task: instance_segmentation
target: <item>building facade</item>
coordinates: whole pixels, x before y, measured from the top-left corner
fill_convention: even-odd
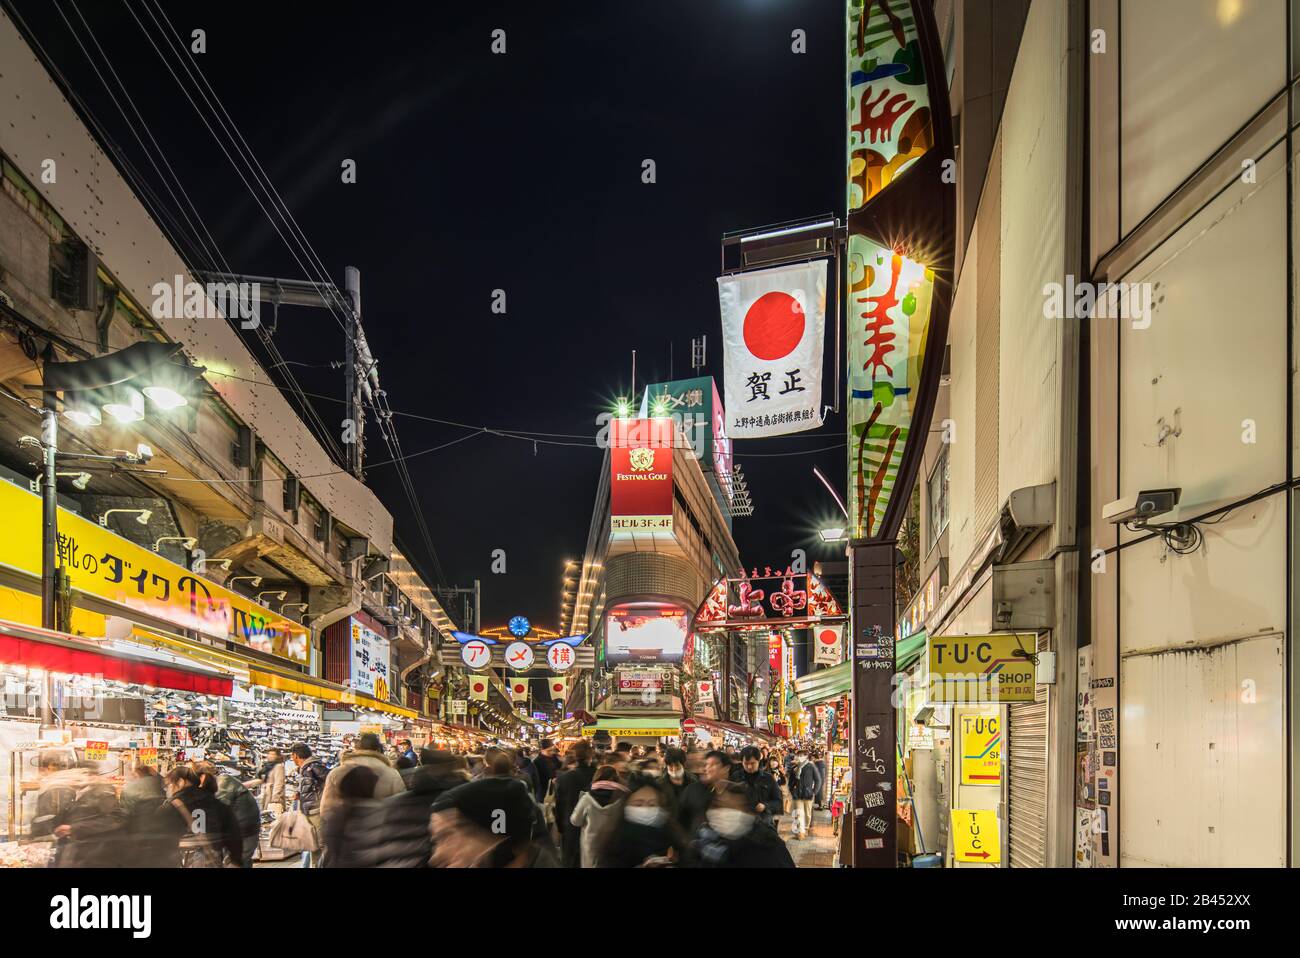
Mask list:
[[[960,145],[957,164],[958,253],[946,375],[920,479],[922,565],[920,610],[903,618],[934,636],[1013,631],[1038,635],[1035,701],[932,714],[914,697],[902,720],[928,719],[936,741],[918,757],[940,823],[954,807],[998,810],[1005,866],[1275,866],[1289,863],[1293,675],[1291,665],[1294,453],[1294,256],[1291,5],[1284,0],[1245,2],[1013,2],[995,5],[939,3]],[[980,714],[1004,723],[998,784],[962,784],[961,720]],[[1121,521],[1144,494],[1164,490],[1178,502],[1149,520]],[[1196,63],[1241,62],[1232,82],[1209,81]],[[1171,49],[1163,25],[1177,21],[1182,43]],[[923,661],[911,679],[924,683]]]

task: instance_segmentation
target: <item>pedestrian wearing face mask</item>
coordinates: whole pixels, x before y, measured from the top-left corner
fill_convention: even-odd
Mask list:
[[[686,754],[684,750],[677,748],[668,748],[665,754],[663,763],[665,772],[664,779],[675,806],[680,804],[682,795],[688,786],[693,782],[698,781],[698,776],[686,769]]]
[[[821,781],[814,766],[809,762],[806,750],[800,750],[795,757],[795,764],[789,776],[789,787],[794,808],[792,827],[793,837],[796,841],[805,839],[809,833],[813,819],[813,804],[819,790]]]
[[[631,868],[644,867],[665,867],[682,863],[686,842],[676,826],[671,811],[671,800],[667,788],[659,778],[636,775],[629,782],[629,793],[623,805],[623,818],[611,836],[604,855],[599,863],[601,867]]]
[[[726,782],[715,790],[703,824],[696,834],[693,846],[693,863],[699,867],[734,868],[794,868],[795,864],[785,844],[771,827],[761,823],[751,795],[744,785],[734,782]]]

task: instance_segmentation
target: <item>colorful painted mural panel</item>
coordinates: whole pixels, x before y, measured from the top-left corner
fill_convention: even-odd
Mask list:
[[[848,120],[848,210],[859,210],[917,159],[934,146],[931,110],[915,21],[909,0],[848,0],[847,8]]]
[[[853,538],[867,538],[877,534],[891,495],[909,435],[925,355],[935,277],[932,270],[860,235],[849,235],[847,326],[849,374],[848,424],[849,456],[849,506]]]

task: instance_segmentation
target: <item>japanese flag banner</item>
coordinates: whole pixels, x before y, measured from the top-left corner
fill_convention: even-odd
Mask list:
[[[699,681],[697,684],[697,704],[711,704],[713,701],[713,683],[710,681]]]
[[[470,687],[470,695],[471,699],[479,701],[486,701],[488,698],[488,680],[480,676],[471,676],[469,681]]]
[[[815,627],[812,632],[815,638],[815,649],[814,664],[836,665],[840,663],[843,635],[843,625],[821,625]]]
[[[526,701],[528,697],[528,681],[521,679],[513,679],[510,683],[511,700],[514,702]]]
[[[567,698],[568,684],[567,678],[563,677],[552,677],[550,680],[550,691],[552,700],[556,700],[561,701]]]
[[[730,439],[771,437],[817,428],[821,423],[822,372],[828,263],[824,260],[720,277],[718,283],[724,345],[724,405],[727,414],[726,433]]]

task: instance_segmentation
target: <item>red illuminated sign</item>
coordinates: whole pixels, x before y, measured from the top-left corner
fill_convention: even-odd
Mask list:
[[[672,532],[673,495],[672,471],[673,437],[672,420],[615,420],[611,425],[611,495],[610,499],[611,529],[616,532]]]

